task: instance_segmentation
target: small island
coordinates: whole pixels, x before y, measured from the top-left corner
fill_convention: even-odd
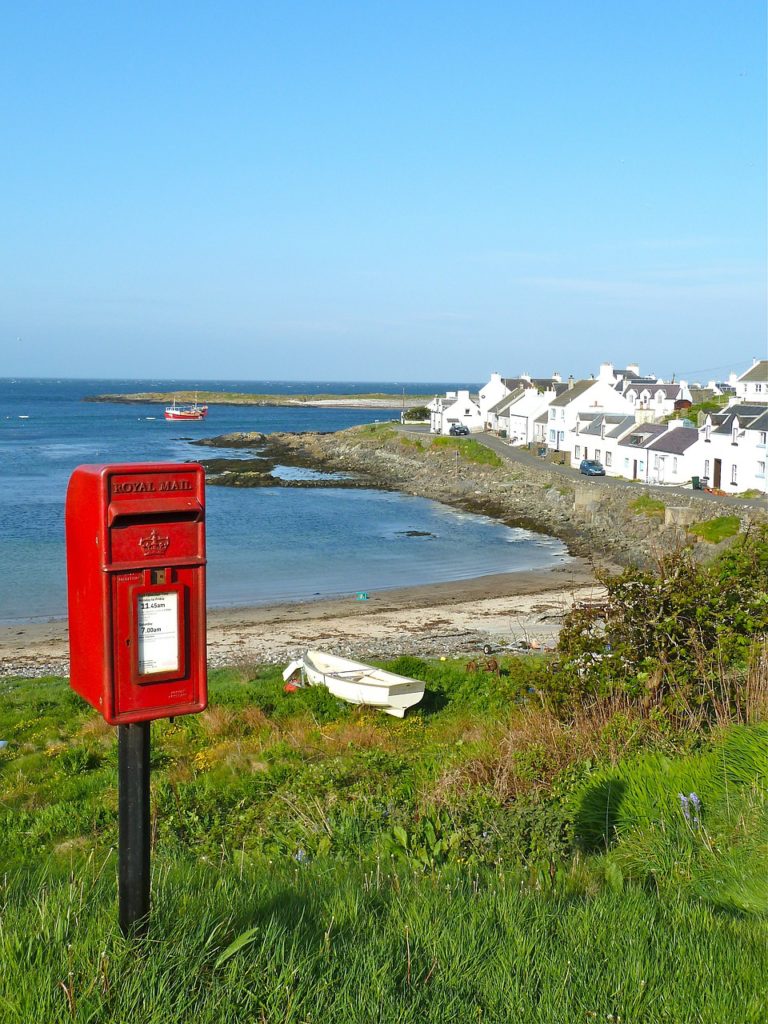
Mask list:
[[[89,402],[132,404],[146,403],[163,404],[196,402],[209,405],[252,406],[294,406],[339,408],[390,409],[404,410],[426,405],[434,396],[378,393],[349,395],[335,394],[259,394],[218,391],[197,391],[181,390],[165,392],[147,392],[123,394],[106,394],[87,396],[82,400]]]

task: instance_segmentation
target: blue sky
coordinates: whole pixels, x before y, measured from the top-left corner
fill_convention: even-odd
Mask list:
[[[655,2],[464,2],[34,3],[4,8],[0,84],[4,100],[0,165],[0,375],[143,376],[372,380],[485,379],[492,370],[587,374],[604,359],[694,378],[745,367],[766,349],[766,77],[764,8],[757,0]]]

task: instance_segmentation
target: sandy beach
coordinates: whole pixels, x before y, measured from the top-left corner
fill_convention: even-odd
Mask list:
[[[213,665],[287,662],[310,646],[359,657],[394,657],[401,653],[428,656],[479,654],[486,643],[504,646],[516,640],[532,640],[546,648],[555,642],[563,613],[576,601],[592,598],[601,592],[588,562],[574,557],[554,569],[493,575],[458,581],[369,593],[367,601],[357,600],[356,595],[301,603],[241,608],[211,609],[208,624],[209,664]],[[68,675],[67,623],[64,619],[44,623],[18,624],[0,627],[0,676]]]

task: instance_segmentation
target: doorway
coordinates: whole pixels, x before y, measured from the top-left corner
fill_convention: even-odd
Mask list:
[[[721,481],[722,459],[714,459],[714,474],[713,485],[714,489],[720,489],[721,485]]]

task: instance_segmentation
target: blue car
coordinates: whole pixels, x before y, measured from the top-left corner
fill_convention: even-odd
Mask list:
[[[603,466],[599,461],[586,459],[581,461],[580,466],[580,473],[590,476],[605,476],[605,470]]]

